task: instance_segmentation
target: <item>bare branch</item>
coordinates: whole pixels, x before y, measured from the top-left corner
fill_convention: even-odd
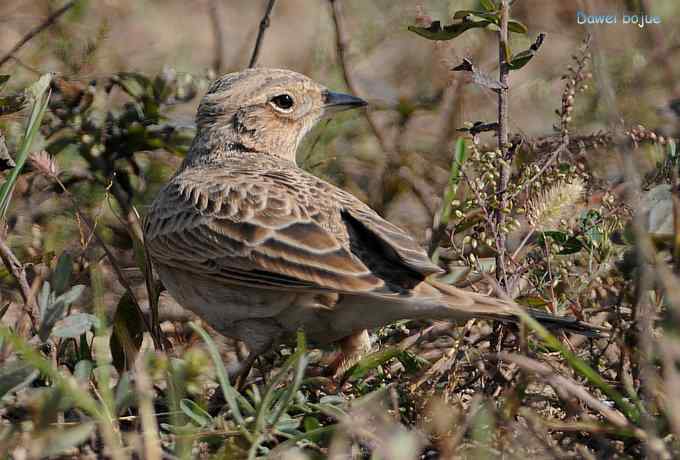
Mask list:
[[[24,301],[25,307],[25,311],[29,316],[33,329],[37,329],[37,318],[39,318],[39,312],[38,307],[26,277],[25,268],[23,264],[19,261],[2,237],[0,237],[0,257],[8,270],[19,285],[21,295]]]
[[[71,0],[48,16],[40,25],[31,30],[14,45],[14,47],[0,59],[0,67],[5,64],[8,60],[12,59],[13,55],[23,47],[29,41],[53,24],[60,17],[75,5],[75,0]]]
[[[275,4],[276,0],[269,0],[264,14],[260,22],[259,27],[258,34],[256,38],[255,46],[252,53],[248,67],[252,69],[255,65],[259,56],[261,45],[263,41],[266,29],[270,26],[270,15]]]
[[[498,90],[498,126],[497,137],[498,147],[501,153],[500,176],[498,187],[499,194],[498,199],[499,205],[495,212],[495,234],[497,254],[496,259],[496,279],[507,289],[507,275],[505,263],[507,236],[503,229],[505,221],[504,211],[507,207],[508,199],[505,193],[510,179],[511,168],[510,166],[513,150],[508,148],[508,81],[509,69],[507,61],[508,53],[508,30],[509,4],[508,0],[501,0],[500,11],[501,16],[499,36],[499,79],[501,86]]]
[[[644,439],[646,436],[644,432],[630,423],[625,416],[615,409],[611,408],[604,402],[590,394],[585,387],[581,385],[572,379],[561,375],[548,365],[528,357],[506,352],[500,352],[494,355],[488,355],[488,359],[500,360],[514,363],[522,369],[536,374],[546,381],[563,398],[570,396],[577,398],[585,403],[587,406],[596,411],[616,427],[624,429],[630,430],[637,436]]]

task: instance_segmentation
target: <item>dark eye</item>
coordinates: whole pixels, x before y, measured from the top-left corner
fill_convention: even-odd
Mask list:
[[[286,111],[291,109],[294,104],[294,101],[291,95],[286,94],[282,94],[276,96],[271,99],[271,103],[277,108]]]

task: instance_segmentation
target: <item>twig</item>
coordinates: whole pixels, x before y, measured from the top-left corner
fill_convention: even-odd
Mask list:
[[[0,67],[13,57],[13,55],[29,41],[54,23],[62,15],[75,5],[75,0],[71,0],[48,16],[42,23],[30,31],[15,44],[13,48],[0,59]]]
[[[505,264],[506,244],[507,236],[504,232],[505,212],[508,202],[508,198],[505,192],[509,182],[511,169],[510,165],[512,152],[508,147],[508,81],[509,69],[507,63],[507,56],[509,5],[508,0],[501,0],[500,11],[501,16],[499,36],[499,80],[501,84],[498,90],[498,129],[497,133],[498,147],[501,153],[500,178],[498,186],[498,208],[495,212],[495,235],[497,251],[496,260],[496,278],[504,288],[507,288],[507,274]]]
[[[32,293],[26,277],[25,268],[20,262],[6,243],[2,237],[0,237],[0,257],[7,268],[19,285],[21,295],[25,304],[25,310],[30,319],[33,329],[37,329],[37,318],[39,318],[39,311],[34,297]]]
[[[223,61],[224,49],[224,36],[221,23],[219,17],[219,7],[218,9],[219,1],[217,0],[211,0],[209,7],[209,11],[210,21],[212,29],[214,42],[214,52],[212,68],[217,74],[221,73]]]
[[[626,417],[618,411],[609,407],[606,403],[598,399],[588,392],[586,388],[570,378],[560,375],[552,368],[546,364],[525,356],[506,352],[500,352],[493,355],[486,356],[493,360],[499,360],[513,363],[517,365],[522,369],[536,374],[546,381],[563,398],[570,396],[577,398],[585,403],[587,406],[596,411],[606,419],[613,425],[621,429],[630,430],[632,434],[641,439],[646,439],[646,433],[630,423]]]
[[[554,151],[551,155],[544,163],[538,171],[528,180],[524,183],[522,188],[516,191],[513,195],[509,197],[511,199],[515,197],[524,190],[528,190],[530,185],[541,177],[543,174],[553,163],[559,156],[562,152],[568,152],[568,142],[569,140],[567,136],[563,141]]]
[[[275,4],[276,0],[268,0],[267,7],[259,25],[258,36],[257,34],[255,45],[249,63],[248,67],[253,68],[257,61],[260,51],[261,45],[263,41],[266,29],[270,26],[270,15]]]
[[[69,200],[75,211],[78,218],[82,222],[105,252],[117,277],[119,282],[130,296],[132,302],[143,322],[146,329],[151,335],[155,346],[158,350],[162,349],[161,339],[157,334],[157,329],[150,324],[142,310],[131,286],[125,277],[119,263],[98,232],[95,224],[89,220],[81,210],[77,200],[73,194],[66,187],[57,175],[53,174],[47,176],[56,182],[59,186],[64,194]]]

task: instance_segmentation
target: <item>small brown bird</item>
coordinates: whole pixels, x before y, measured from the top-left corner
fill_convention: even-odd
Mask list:
[[[257,68],[223,76],[212,84],[197,110],[197,134],[183,164],[155,200],[145,220],[144,232],[148,251],[166,288],[180,304],[196,313],[220,333],[244,341],[250,349],[247,370],[255,357],[303,327],[308,339],[315,344],[341,343],[343,358],[335,363],[343,370],[369,349],[366,329],[379,327],[398,320],[423,318],[460,320],[472,318],[517,321],[515,306],[498,299],[454,288],[427,277],[442,272],[413,238],[352,195],[299,168],[295,163],[296,151],[303,137],[318,121],[334,112],[367,105],[361,98],[333,92],[305,76],[288,70]],[[536,312],[537,319],[556,326],[587,332],[588,326],[577,321]]]

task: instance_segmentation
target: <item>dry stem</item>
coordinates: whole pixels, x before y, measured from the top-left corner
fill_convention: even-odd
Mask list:
[[[52,13],[38,26],[31,30],[14,45],[14,47],[0,59],[0,67],[5,64],[8,60],[12,59],[13,55],[23,47],[29,41],[53,24],[60,17],[76,4],[75,0],[71,0],[63,6]]]
[[[509,69],[507,63],[508,26],[509,8],[508,0],[502,0],[500,6],[501,16],[499,36],[499,80],[502,86],[498,90],[498,127],[497,136],[498,148],[501,152],[500,179],[498,186],[498,208],[495,212],[495,233],[497,254],[496,259],[496,279],[507,289],[507,275],[505,263],[506,243],[507,237],[503,229],[505,221],[504,209],[507,209],[508,198],[505,192],[509,182],[511,170],[512,151],[508,147],[508,81]]]
[[[37,304],[31,290],[26,277],[25,267],[20,262],[6,243],[2,237],[0,237],[0,257],[7,268],[19,285],[21,295],[25,304],[25,311],[29,316],[33,329],[37,329],[37,319],[40,316]]]
[[[248,67],[252,69],[255,65],[259,56],[261,45],[263,41],[266,29],[270,26],[270,15],[275,4],[276,0],[269,0],[264,14],[260,22],[259,27],[258,33],[255,44],[249,63]]]

